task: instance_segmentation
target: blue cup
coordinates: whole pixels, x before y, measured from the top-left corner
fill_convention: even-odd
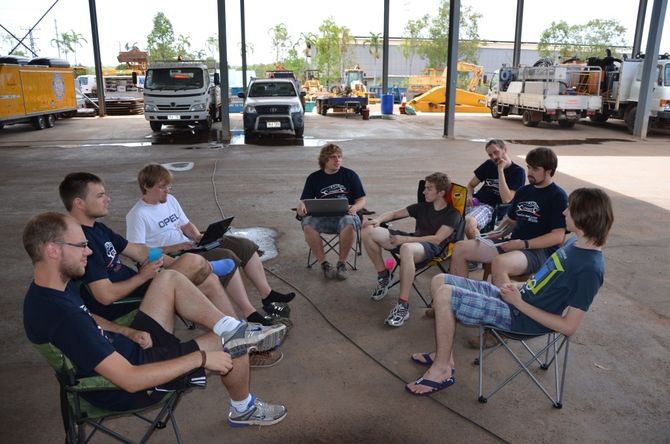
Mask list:
[[[153,262],[159,259],[163,256],[163,251],[161,248],[155,247],[150,247],[148,250],[148,262]]]

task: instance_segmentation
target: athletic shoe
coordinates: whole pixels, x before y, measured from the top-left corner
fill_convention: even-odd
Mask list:
[[[391,276],[389,275],[385,277],[377,277],[377,285],[371,294],[370,298],[376,301],[380,301],[387,295],[389,288],[391,284]]]
[[[235,330],[226,334],[222,337],[223,349],[230,354],[233,359],[242,356],[248,352],[253,350],[261,352],[267,351],[275,348],[280,345],[286,333],[286,326],[282,324],[279,325],[265,326],[255,323],[248,323],[244,321],[240,321],[240,326]]]
[[[289,304],[285,303],[275,302],[271,302],[273,303],[263,305],[263,309],[268,316],[275,317],[289,318],[291,310]]]
[[[347,272],[346,265],[342,262],[338,262],[336,268],[336,278],[339,280],[346,280],[347,278]]]
[[[394,307],[385,321],[389,326],[398,327],[402,326],[404,322],[410,317],[409,307],[409,303],[398,302],[395,307]]]
[[[273,350],[259,353],[254,352],[249,354],[249,364],[251,368],[264,368],[271,367],[275,365],[283,359],[283,353],[277,350]]]
[[[285,406],[268,404],[256,398],[254,394],[249,404],[247,411],[239,412],[231,406],[229,412],[228,421],[231,426],[236,427],[241,427],[253,425],[264,426],[272,425],[278,423],[284,419],[287,414],[287,410]]]
[[[336,275],[336,271],[333,267],[329,262],[326,261],[321,264],[322,271],[324,275],[325,278],[330,279],[334,278]]]

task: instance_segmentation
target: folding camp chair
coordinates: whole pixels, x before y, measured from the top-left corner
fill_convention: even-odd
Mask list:
[[[450,237],[444,242],[442,248],[438,254],[423,263],[421,267],[417,267],[412,285],[413,288],[427,307],[431,306],[416,285],[416,278],[436,265],[443,273],[448,273],[448,263],[452,255],[455,243],[464,238],[465,222],[463,217],[465,210],[465,206],[467,198],[467,188],[459,184],[452,183],[449,191],[445,197],[449,205],[455,208],[461,214],[461,221]],[[424,202],[425,198],[423,194],[425,187],[425,180],[420,180],[417,191],[417,202]],[[400,255],[398,250],[389,251],[397,263],[395,265],[390,275],[395,275],[399,268],[400,264]],[[399,280],[395,280],[389,288],[391,288],[399,283]]]
[[[479,366],[479,387],[478,398],[479,402],[484,403],[491,397],[521,373],[525,373],[530,379],[549,399],[555,408],[562,408],[563,394],[567,364],[570,338],[559,333],[553,332],[533,334],[514,332],[505,330],[489,325],[479,325],[480,336],[479,356],[473,363]],[[515,370],[489,393],[484,395],[483,381],[484,359],[500,349],[505,349],[516,364]],[[555,361],[553,378],[554,386],[554,394],[551,394],[533,373],[531,365],[536,362],[541,370],[548,370]],[[484,338],[487,331],[498,340],[498,344],[492,348],[485,351],[484,346]],[[529,345],[527,341],[547,336],[546,344],[535,352]],[[518,342],[522,345],[521,354],[515,353],[511,346],[511,342]],[[559,375],[559,362],[562,358],[561,370]]]
[[[75,366],[59,349],[50,343],[36,345],[35,347],[55,371],[60,387],[61,412],[66,438],[66,443],[70,444],[79,443],[87,443],[98,430],[123,443],[134,443],[131,440],[105,425],[103,421],[121,416],[132,415],[149,423],[149,427],[139,442],[144,443],[148,440],[156,429],[161,429],[166,427],[168,420],[171,424],[178,444],[182,442],[179,428],[174,415],[174,410],[184,390],[167,393],[163,398],[152,405],[144,408],[125,411],[111,411],[94,406],[83,398],[82,394],[87,392],[117,390],[122,390],[108,380],[101,376],[77,378]],[[159,412],[152,418],[145,416],[146,412],[160,408]],[[91,427],[90,434],[86,429],[86,425]]]
[[[340,241],[338,233],[329,233],[321,232],[320,236],[324,249],[324,253],[327,254],[332,251],[339,256],[339,247]],[[355,228],[355,241],[352,247],[353,255],[353,263],[348,258],[346,263],[353,270],[357,270],[357,259],[362,253],[362,242],[360,232],[360,228]],[[317,259],[312,257],[312,250],[309,249],[307,261],[307,268],[311,268],[317,261]]]

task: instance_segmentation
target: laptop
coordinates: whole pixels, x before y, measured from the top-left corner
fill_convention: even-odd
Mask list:
[[[194,248],[184,251],[185,252],[199,252],[208,251],[221,245],[220,240],[223,236],[230,228],[234,216],[231,216],[217,222],[210,224],[199,242]]]
[[[325,199],[306,199],[303,201],[306,207],[307,215],[312,216],[320,217],[337,216],[341,216],[348,212],[349,206],[348,198],[327,198]]]

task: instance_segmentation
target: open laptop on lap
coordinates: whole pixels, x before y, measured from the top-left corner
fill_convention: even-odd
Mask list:
[[[208,251],[221,245],[220,241],[223,236],[230,228],[234,216],[232,216],[211,224],[210,224],[197,245],[191,249],[182,251],[185,253],[189,252],[194,253]]]
[[[333,198],[331,199],[305,199],[303,202],[306,208],[307,215],[318,217],[333,217],[342,216],[348,212],[349,206],[348,198]]]

